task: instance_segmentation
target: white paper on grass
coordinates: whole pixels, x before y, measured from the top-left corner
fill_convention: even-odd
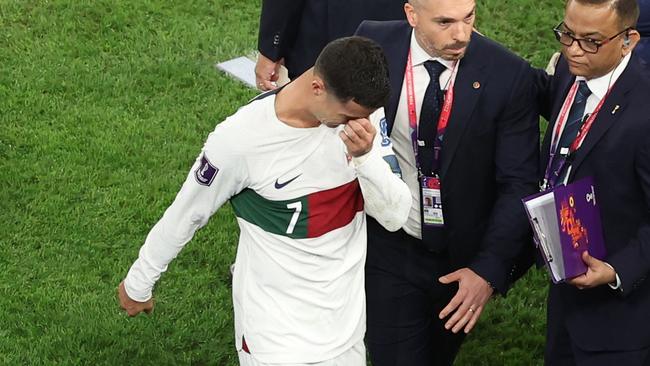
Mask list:
[[[217,64],[216,67],[230,75],[236,79],[244,83],[251,88],[256,89],[255,68],[255,62],[247,57],[242,56],[223,62]]]

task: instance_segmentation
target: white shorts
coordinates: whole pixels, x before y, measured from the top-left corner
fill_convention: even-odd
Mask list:
[[[254,356],[242,350],[238,351],[238,355],[240,366],[366,366],[366,349],[363,340],[361,340],[348,350],[342,354],[332,359],[314,363],[302,363],[280,364],[272,363],[274,364],[262,363],[256,360]]]

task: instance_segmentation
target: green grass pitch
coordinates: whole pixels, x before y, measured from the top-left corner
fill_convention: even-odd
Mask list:
[[[140,0],[0,0],[0,365],[235,365],[229,266],[234,259],[238,230],[229,206],[222,208],[177,258],[157,286],[155,314],[130,319],[118,309],[114,290],[129,268],[148,231],[172,201],[210,130],[256,93],[216,71],[213,64],[247,53],[256,47],[260,0],[178,1]],[[506,298],[490,303],[475,331],[468,338],[458,358],[457,365],[540,365],[544,346],[546,281],[544,272],[531,271]],[[478,29],[539,66],[543,66],[557,47],[550,30],[561,18],[562,0],[478,0]]]

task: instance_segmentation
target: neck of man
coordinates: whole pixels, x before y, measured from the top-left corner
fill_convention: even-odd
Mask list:
[[[311,128],[320,126],[321,122],[314,115],[310,110],[310,106],[313,102],[312,97],[311,83],[313,76],[313,69],[310,69],[288,84],[276,95],[275,104],[275,112],[278,119],[282,122],[292,127],[299,128]]]
[[[593,79],[597,79],[601,77],[609,74],[613,72],[620,66],[623,61],[625,57],[626,56],[622,56],[620,59],[605,72],[600,75],[588,77],[585,77],[586,80],[589,81]]]

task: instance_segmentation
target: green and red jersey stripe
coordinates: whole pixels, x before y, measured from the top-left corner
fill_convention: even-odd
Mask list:
[[[346,184],[332,189],[317,192],[290,200],[274,201],[266,199],[251,189],[245,189],[230,200],[236,215],[242,219],[261,228],[267,232],[298,239],[318,237],[349,224],[358,212],[363,211],[363,199],[358,181],[356,179]]]

